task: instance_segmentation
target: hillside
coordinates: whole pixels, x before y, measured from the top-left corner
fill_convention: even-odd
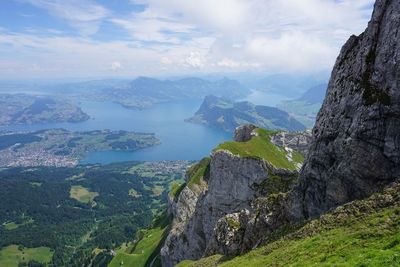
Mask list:
[[[265,106],[254,105],[249,102],[235,102],[227,99],[209,95],[204,100],[198,111],[190,118],[186,120],[189,122],[203,124],[229,132],[233,132],[236,127],[243,124],[253,124],[265,128],[273,130],[277,130],[300,131],[305,130],[305,126],[292,117],[287,113],[276,108]]]
[[[294,100],[284,101],[277,107],[287,112],[302,123],[309,128],[313,127],[315,123],[317,114],[322,105],[326,92],[327,84],[322,84],[317,86],[312,87],[308,90],[299,98]]]
[[[340,207],[316,220],[309,222],[298,230],[276,241],[238,257],[230,259],[221,255],[216,255],[196,261],[183,261],[176,267],[188,267],[235,266],[252,267],[275,266],[341,266],[398,266],[400,262],[398,255],[400,248],[400,185],[398,183],[372,196],[365,200],[355,201]]]
[[[255,203],[262,197],[272,196],[281,192],[288,192],[296,182],[298,173],[305,156],[295,150],[303,146],[309,140],[301,133],[285,136],[278,132],[264,130],[251,125],[241,126],[236,131],[234,141],[224,143],[215,148],[210,157],[204,159],[187,171],[186,184],[178,190],[170,198],[169,210],[174,216],[171,230],[161,251],[161,259],[164,266],[173,266],[183,259],[198,259],[205,254],[210,255],[222,251],[230,255],[234,255],[241,250],[240,245],[234,244],[240,238],[234,233],[221,234],[221,241],[213,238],[224,230],[217,227],[226,214],[233,215],[227,220],[236,225],[239,217],[237,211],[244,211],[246,218],[250,219]],[[236,241],[227,240],[223,237],[236,239]]]
[[[37,96],[22,94],[0,94],[0,125],[30,124],[37,123],[78,122],[87,121],[90,117],[77,106],[63,99],[47,96]]]

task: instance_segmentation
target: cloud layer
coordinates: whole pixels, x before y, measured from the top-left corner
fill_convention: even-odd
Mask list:
[[[371,14],[373,0],[190,0],[131,0],[126,6],[132,10],[121,10],[112,6],[105,6],[90,0],[17,0],[21,4],[30,5],[41,10],[76,31],[72,33],[62,28],[53,28],[51,24],[46,28],[35,29],[35,16],[31,17],[30,30],[13,31],[0,23],[0,72],[6,77],[22,75],[35,77],[98,76],[176,75],[194,73],[237,71],[288,72],[310,72],[330,69],[341,46],[351,34],[358,34],[364,29]]]

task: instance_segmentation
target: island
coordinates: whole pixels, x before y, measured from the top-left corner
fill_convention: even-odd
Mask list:
[[[99,130],[83,132],[73,132],[62,129],[51,129],[34,132],[6,132],[0,133],[0,167],[35,166],[73,167],[79,164],[79,162],[88,152],[99,151],[132,151],[160,144],[154,133],[142,133],[123,131]]]
[[[88,115],[82,111],[82,109],[71,102],[59,97],[49,96],[40,96],[24,94],[0,94],[0,125],[30,124],[39,123],[79,122],[85,121],[89,119]]]
[[[301,123],[286,112],[274,107],[255,105],[246,101],[240,102],[236,102],[223,98],[211,95],[204,98],[204,100],[198,111],[194,115],[194,116],[186,120],[187,122],[203,124],[229,132],[233,132],[235,128],[243,124],[252,124],[272,130],[303,131],[307,128]]]

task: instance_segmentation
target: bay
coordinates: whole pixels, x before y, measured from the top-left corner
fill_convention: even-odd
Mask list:
[[[107,102],[96,102],[86,101],[80,103],[82,110],[88,114],[91,118],[90,120],[78,123],[60,123],[40,124],[8,126],[0,127],[0,130],[17,131],[33,131],[45,129],[58,128],[74,131],[85,131],[105,129],[155,133],[157,138],[161,139],[161,144],[156,146],[132,152],[118,151],[111,151],[89,152],[81,162],[83,164],[101,163],[104,164],[116,162],[136,160],[141,161],[180,160],[198,160],[208,155],[217,144],[232,139],[232,134],[200,125],[185,122],[184,119],[193,115],[201,104],[201,100],[187,100],[183,101],[171,102],[157,104],[147,109],[139,110],[127,109],[118,104]]]

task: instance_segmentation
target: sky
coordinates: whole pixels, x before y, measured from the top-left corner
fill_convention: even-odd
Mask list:
[[[218,73],[254,72],[259,73],[310,73],[331,70],[342,45],[353,34],[360,34],[366,27],[372,12],[374,0],[0,0],[0,79],[91,77],[119,77],[187,75]]]

